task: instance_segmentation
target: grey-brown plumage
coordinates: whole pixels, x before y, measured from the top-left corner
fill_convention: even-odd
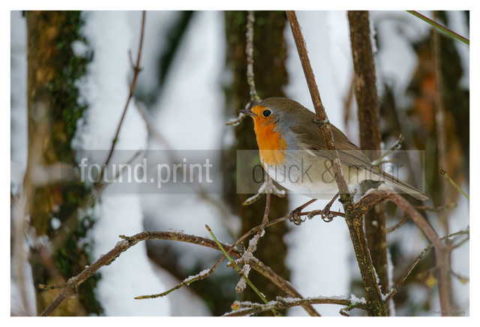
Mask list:
[[[276,129],[283,135],[287,142],[288,146],[288,150],[305,150],[318,158],[329,159],[334,159],[334,153],[328,150],[318,124],[314,122],[315,114],[297,102],[286,98],[269,98],[255,104],[268,108],[272,111],[271,115],[276,124]],[[373,180],[380,180],[398,190],[409,194],[420,200],[424,201],[428,199],[428,196],[412,186],[399,180],[393,176],[383,171],[377,166],[372,165],[368,157],[363,153],[361,149],[351,142],[343,132],[331,124],[331,129],[334,137],[334,141],[340,160],[345,167],[355,167],[363,171],[368,171]]]

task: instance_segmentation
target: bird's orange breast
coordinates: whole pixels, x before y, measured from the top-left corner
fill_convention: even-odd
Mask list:
[[[285,159],[285,151],[287,148],[287,143],[283,136],[275,129],[275,124],[270,122],[262,122],[254,121],[254,128],[256,135],[257,142],[259,149],[261,158],[264,163],[270,165],[275,165],[282,164]]]

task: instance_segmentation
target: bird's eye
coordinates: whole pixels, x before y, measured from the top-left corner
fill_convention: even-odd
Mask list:
[[[270,116],[271,114],[271,110],[267,110],[269,109],[263,111],[263,116],[266,117]]]

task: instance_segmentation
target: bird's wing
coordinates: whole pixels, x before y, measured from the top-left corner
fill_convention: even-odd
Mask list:
[[[307,122],[302,126],[296,127],[292,127],[291,130],[295,135],[300,149],[311,151],[316,155],[333,160],[335,156],[332,152],[327,150],[325,141],[318,125],[312,122]],[[373,166],[367,156],[354,144],[348,140],[344,133],[331,124],[332,133],[333,131],[335,145],[340,159],[342,163],[351,166],[376,170],[376,167]]]

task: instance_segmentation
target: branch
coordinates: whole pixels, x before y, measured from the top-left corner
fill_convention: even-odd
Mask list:
[[[103,255],[97,260],[75,276],[70,278],[65,285],[62,286],[62,291],[55,299],[41,314],[41,316],[48,316],[66,299],[75,294],[79,286],[98,271],[102,267],[110,264],[124,252],[141,241],[154,240],[166,240],[183,242],[202,246],[217,250],[219,249],[215,241],[203,237],[176,232],[142,232],[131,236],[120,236],[123,240],[118,242],[113,249]],[[290,283],[277,274],[269,267],[256,258],[252,258],[249,262],[252,268],[258,272],[291,297],[302,297],[291,285]],[[221,244],[232,256],[239,258],[242,254],[231,245]],[[317,316],[319,315],[311,305],[306,304],[303,306],[310,315]]]
[[[170,289],[160,293],[149,295],[138,296],[134,299],[148,299],[161,297],[165,296],[178,289],[185,286],[188,286],[193,283],[207,278],[215,272],[221,262],[225,261],[225,256],[221,256],[209,269],[204,270],[193,276],[189,276],[179,283]],[[297,292],[289,282],[285,280],[268,267],[257,260],[254,260],[255,270],[259,271],[276,285],[276,286],[287,294],[294,297],[301,297],[300,293]],[[267,228],[282,222],[288,220],[290,216],[284,216],[265,223],[265,222],[252,228],[237,239],[227,252],[229,254],[241,243],[254,234],[259,232],[263,229]],[[332,218],[336,216],[343,216],[343,213],[335,211],[331,211],[328,207],[326,209],[303,212],[299,213],[300,216],[306,216],[310,219],[317,215],[327,215]],[[321,316],[311,305],[305,304],[304,309],[312,316]],[[253,262],[244,259],[249,265]],[[246,257],[244,253],[242,257]]]
[[[358,111],[360,146],[361,150],[369,150],[367,155],[371,161],[380,160],[381,140],[379,110],[379,104],[376,86],[376,71],[371,41],[369,11],[348,11],[348,17],[350,32],[351,48],[355,75],[354,80],[354,88]],[[370,253],[371,253],[373,264],[378,274],[381,286],[385,292],[388,288],[388,270],[386,228],[386,219],[384,210],[381,206],[377,206],[365,216],[365,232]]]
[[[391,289],[386,299],[388,300],[395,296],[411,274],[420,261],[423,260],[430,251],[435,247],[430,243],[427,247],[423,249],[420,253],[410,264],[407,269],[405,273],[395,282],[395,286]],[[462,230],[445,236],[440,239],[444,240],[449,239],[452,237],[465,235],[469,235],[469,229],[465,230]],[[468,237],[462,241],[470,239]]]
[[[102,181],[106,168],[109,164],[111,160],[117,144],[120,132],[122,128],[126,114],[130,104],[135,92],[139,75],[142,69],[141,66],[141,60],[143,49],[145,31],[146,15],[146,11],[142,11],[141,25],[140,36],[138,47],[137,56],[135,64],[132,68],[133,70],[133,77],[130,84],[129,88],[129,92],[123,109],[122,114],[116,129],[112,142],[111,146],[108,153],[105,161],[101,169],[97,183],[97,187],[103,184]]]
[[[255,15],[254,11],[248,11],[247,17],[246,30],[246,46],[245,50],[246,54],[247,70],[246,76],[249,89],[250,102],[247,104],[245,109],[249,108],[253,102],[261,100],[257,93],[255,84],[254,67],[254,31]],[[231,126],[238,126],[243,120],[247,116],[241,111],[237,117],[237,118],[228,121],[224,124]]]
[[[251,281],[247,276],[250,268],[245,273],[245,267],[250,267],[249,265],[245,264],[243,268],[240,268],[233,259],[226,251],[217,238],[210,227],[208,225],[204,225],[216,243],[218,247],[224,255],[228,260],[230,264],[234,269],[242,278],[249,286],[258,296],[264,303],[268,303],[268,302],[265,296]],[[276,316],[278,316],[276,309],[271,309],[272,313]]]
[[[255,15],[254,11],[248,11],[246,29],[246,46],[247,68],[247,83],[249,87],[250,97],[250,101],[259,101],[260,99],[257,93],[255,84],[254,67],[254,31]]]
[[[327,149],[334,152],[333,167],[335,175],[335,179],[339,190],[340,196],[345,212],[345,216],[350,235],[353,245],[357,261],[362,277],[369,307],[369,313],[373,315],[386,315],[387,311],[382,299],[382,294],[377,281],[377,277],[368,248],[363,227],[363,215],[356,215],[352,213],[353,206],[352,201],[352,195],[350,194],[341,169],[341,163],[335,145],[332,130],[324,107],[322,103],[308,55],[305,43],[295,12],[291,11],[287,11],[287,15],[291,28],[302,65],[316,113],[316,123],[320,125],[320,130]]]
[[[442,25],[420,13],[417,11],[411,10],[407,10],[408,13],[418,18],[419,18],[433,27],[434,29],[451,38],[462,42],[465,44],[469,45],[471,41],[467,38],[457,33]]]
[[[366,309],[366,304],[363,302],[355,302],[347,299],[336,297],[322,297],[300,298],[289,298],[277,297],[276,301],[271,301],[265,304],[246,302],[235,302],[233,305],[234,310],[225,314],[224,316],[246,316],[274,309],[278,310],[282,310],[297,306],[308,304],[333,304],[345,306],[347,310],[351,310],[355,308]]]
[[[432,244],[435,250],[436,258],[436,264],[438,268],[439,274],[438,278],[439,282],[440,306],[441,306],[442,315],[451,315],[452,311],[450,300],[450,294],[449,283],[450,273],[448,257],[449,257],[449,249],[442,241],[438,234],[423,216],[406,200],[398,194],[392,191],[380,190],[368,192],[355,206],[354,212],[359,215],[365,214],[370,208],[379,203],[386,201],[392,202],[399,208],[405,212]]]
[[[102,256],[96,261],[87,267],[77,275],[70,278],[64,286],[62,291],[57,297],[41,314],[41,316],[48,316],[67,298],[75,294],[76,290],[82,283],[93,275],[102,267],[110,264],[124,252],[141,241],[152,240],[168,240],[177,241],[195,244],[215,249],[217,249],[217,245],[214,241],[205,238],[187,234],[172,232],[141,232],[130,237],[124,236],[120,236],[123,240],[118,242],[112,250]],[[232,249],[228,245],[224,245],[225,248],[230,249],[239,257],[239,253]]]
[[[320,130],[325,141],[328,150],[334,151],[333,168],[337,185],[339,189],[341,198],[345,202],[351,202],[351,197],[341,169],[341,164],[335,145],[332,130],[324,107],[322,103],[319,91],[316,83],[314,74],[308,55],[304,38],[297,19],[296,13],[293,11],[288,11],[286,12],[301,62],[310,93],[317,117],[317,122],[320,126]]]

